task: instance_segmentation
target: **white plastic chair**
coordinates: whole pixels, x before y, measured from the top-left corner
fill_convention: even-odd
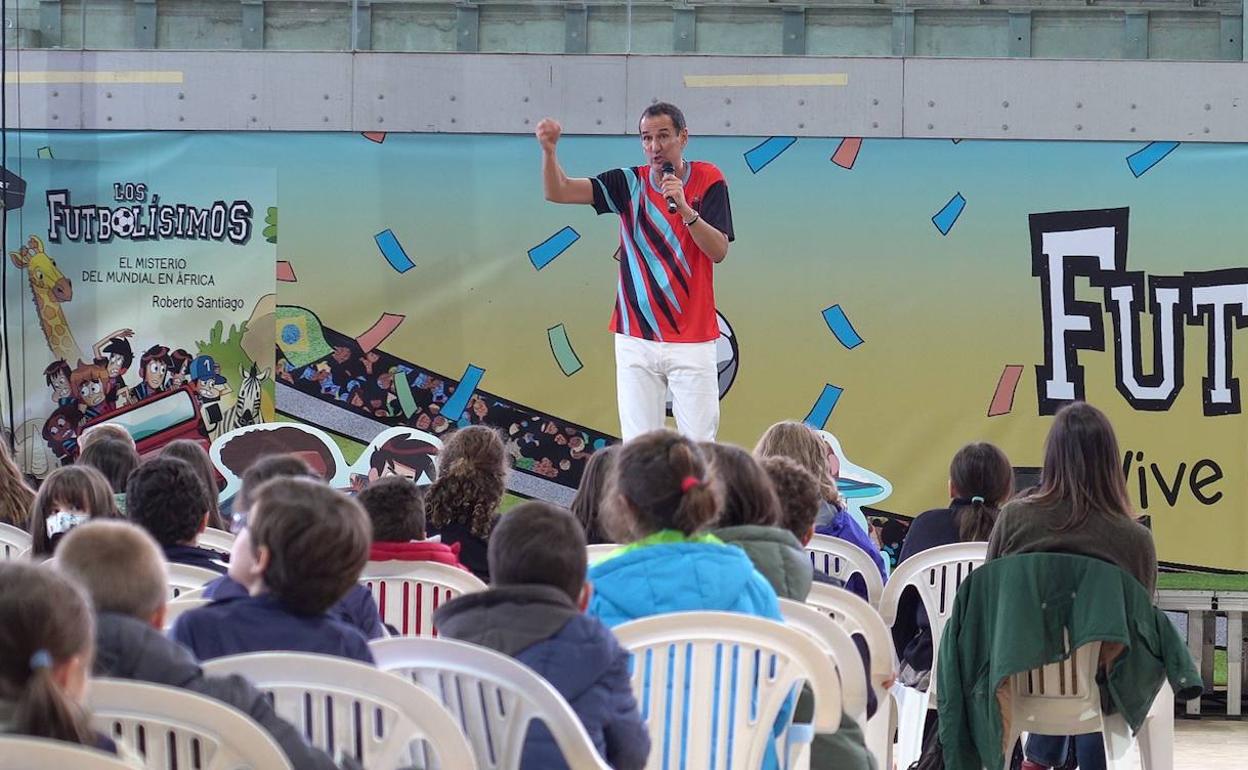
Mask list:
[[[1073,735],[1100,732],[1104,735],[1108,769],[1125,770],[1131,765],[1126,760],[1133,740],[1129,727],[1120,714],[1103,714],[1096,676],[1101,643],[1095,642],[1079,648],[1062,661],[1010,677],[1010,729],[1005,746],[1010,747],[1026,732],[1048,735]],[[1138,735],[1141,764],[1145,770],[1172,770],[1174,745],[1174,693],[1166,681],[1152,704]],[[1007,751],[1004,770],[1009,770],[1010,758]]]
[[[180,591],[176,599],[170,600],[170,604],[174,601],[187,601],[199,599],[206,599],[207,585],[193,589]]]
[[[170,563],[168,567],[168,598],[172,600],[181,597],[184,592],[196,590],[221,577],[220,573],[207,569],[184,564]]]
[[[28,532],[12,525],[0,523],[0,561],[18,560],[22,554],[30,549],[32,544],[32,538]]]
[[[397,629],[399,636],[437,636],[432,620],[433,613],[438,607],[459,595],[485,590],[487,585],[467,571],[447,565],[433,562],[384,561],[367,563],[359,582],[369,589],[378,607],[382,622]]]
[[[867,721],[867,678],[864,664],[852,639],[845,629],[829,617],[814,608],[793,600],[780,599],[779,604],[786,625],[806,633],[820,645],[836,667],[841,683],[842,709],[864,728]]]
[[[589,564],[594,564],[622,547],[621,545],[612,543],[605,543],[603,544],[592,544],[587,546],[587,556]]]
[[[835,621],[852,637],[859,634],[865,641],[869,652],[871,686],[876,696],[877,710],[864,726],[864,737],[868,748],[877,760],[877,766],[882,769],[892,768],[893,738],[898,722],[897,705],[889,691],[898,671],[898,661],[891,633],[876,609],[848,590],[827,584],[814,583],[805,603]]]
[[[202,664],[203,670],[209,675],[242,675],[271,697],[277,714],[293,724],[313,745],[336,757],[340,751],[352,756],[370,770],[392,770],[412,761],[412,741],[425,741],[436,756],[441,770],[472,770],[476,768],[471,749],[451,715],[434,696],[401,678],[353,660],[329,656],[294,653],[256,653],[215,659]]]
[[[131,764],[104,752],[65,742],[34,738],[11,736],[0,736],[0,770],[30,770],[46,768],[63,768],[75,770],[134,770]]]
[[[170,601],[166,604],[166,611],[164,623],[164,627],[166,631],[171,629],[176,620],[183,614],[190,611],[211,603],[210,600],[201,596],[188,598],[186,595],[179,596],[177,599]]]
[[[197,544],[199,547],[211,549],[226,553],[230,553],[236,536],[230,532],[213,528],[207,528],[197,537]]]
[[[480,770],[518,770],[530,721],[539,720],[547,727],[563,755],[568,767],[580,770],[610,770],[610,766],[600,756],[576,713],[553,686],[526,666],[507,656],[486,648],[453,640],[425,638],[397,638],[372,641],[370,645],[379,668],[411,679],[437,697],[451,713],[474,749]]]
[[[825,535],[815,534],[805,548],[811,559],[813,567],[818,571],[846,582],[855,574],[861,575],[866,585],[869,604],[878,607],[884,586],[883,579],[875,563],[870,556],[857,546],[847,541]]]
[[[182,767],[200,770],[286,770],[292,767],[277,742],[262,727],[241,711],[214,699],[186,690],[143,682],[109,679],[92,680],[89,693],[89,706],[96,729],[125,744],[143,759],[147,770],[175,770]]]
[[[896,758],[899,767],[908,767],[921,754],[923,726],[928,709],[934,705],[938,657],[942,634],[953,607],[957,589],[973,570],[982,565],[986,558],[987,542],[966,542],[936,547],[917,554],[905,560],[895,570],[881,597],[879,611],[884,622],[890,627],[895,624],[900,600],[904,590],[911,586],[916,590],[928,616],[931,630],[933,655],[929,688],[926,693],[897,684],[892,688],[899,710]]]
[[[651,770],[672,767],[754,770],[761,765],[768,745],[773,743],[773,727],[784,703],[796,692],[796,684],[807,681],[815,695],[812,732],[835,733],[842,717],[841,681],[825,650],[805,633],[770,620],[740,614],[712,612],[687,612],[654,616],[625,623],[613,629],[618,641],[633,654],[632,685],[653,743],[646,767]],[[802,767],[801,759],[794,765],[784,747],[777,750],[786,766]]]

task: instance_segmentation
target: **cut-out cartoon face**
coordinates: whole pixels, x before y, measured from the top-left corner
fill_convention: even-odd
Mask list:
[[[116,353],[108,355],[107,370],[110,377],[115,377],[119,376],[123,373],[125,362],[124,357]]]
[[[89,380],[80,384],[78,390],[78,399],[89,407],[98,405],[105,399],[105,390],[103,384],[98,380]]]

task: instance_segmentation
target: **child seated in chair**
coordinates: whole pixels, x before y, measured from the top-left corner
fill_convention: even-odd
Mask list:
[[[583,614],[592,590],[586,581],[587,553],[584,532],[572,514],[546,503],[534,501],[519,505],[500,520],[489,541],[488,556],[493,587],[487,591],[461,596],[440,607],[433,617],[441,635],[488,647],[516,658],[546,678],[563,695],[580,718],[600,754],[615,770],[639,770],[645,766],[650,742],[630,686],[628,654],[600,621]],[[520,770],[554,770],[568,767],[546,727],[536,724],[529,728]]]
[[[411,480],[402,476],[386,476],[373,481],[358,494],[357,499],[369,516],[373,529],[373,540],[369,558],[370,562],[389,561],[412,562],[434,562],[468,570],[459,560],[460,543],[447,544],[440,541],[426,540],[426,521],[423,491]]]
[[[171,630],[171,637],[188,648],[201,660],[251,652],[284,651],[330,654],[372,664],[374,660],[364,636],[356,629],[332,618],[327,611],[354,587],[367,560],[372,528],[362,508],[353,500],[323,484],[309,479],[282,478],[269,481],[258,488],[232,549],[229,576],[248,591],[248,595],[220,600],[182,615]]]
[[[196,540],[208,524],[210,504],[209,494],[199,473],[188,463],[180,459],[161,455],[148,461],[131,472],[126,488],[127,513],[130,519],[148,531],[160,545],[167,562],[203,568],[222,574],[226,574],[225,554],[196,545]]]
[[[231,530],[237,533],[246,521],[246,511],[253,505],[254,491],[268,481],[279,478],[302,478],[320,482],[321,477],[303,460],[292,454],[276,454],[266,456],[256,461],[243,473],[239,490],[233,499],[233,512],[231,516]],[[368,639],[383,638],[386,634],[375,600],[366,586],[356,583],[329,611],[329,616],[357,629]],[[205,598],[216,600],[247,596],[247,589],[227,575],[209,584],[205,590]]]

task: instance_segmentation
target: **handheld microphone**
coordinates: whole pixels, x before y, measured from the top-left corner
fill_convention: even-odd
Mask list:
[[[671,196],[666,196],[668,214],[669,213],[676,213],[677,209],[677,204]],[[669,175],[674,174],[675,169],[672,163],[666,162],[662,168],[663,175]]]

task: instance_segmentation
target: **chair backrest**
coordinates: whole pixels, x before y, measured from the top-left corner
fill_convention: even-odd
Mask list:
[[[177,599],[185,592],[202,588],[208,583],[219,578],[221,574],[209,569],[182,564],[170,563],[168,567],[168,596],[170,600]]]
[[[453,640],[425,638],[395,638],[374,641],[369,644],[380,669],[408,677],[438,698],[451,713],[474,750],[480,770],[518,770],[530,720],[539,720],[547,727],[563,755],[568,767],[586,770],[609,770],[609,765],[599,755],[578,716],[554,687],[528,667],[507,656],[486,648]]]
[[[485,590],[488,586],[469,572],[449,565],[432,562],[385,561],[367,563],[359,582],[369,589],[377,605],[383,623],[396,628],[400,636],[437,636],[432,620],[433,612],[444,603],[460,595]]]
[[[596,562],[601,560],[622,547],[620,544],[610,543],[604,543],[602,544],[592,544],[587,546],[587,557],[588,561],[591,565]]]
[[[0,523],[0,561],[16,560],[32,546],[32,538],[28,532],[12,525]]]
[[[859,634],[865,640],[870,656],[870,679],[876,691],[877,701],[883,703],[884,683],[893,679],[898,671],[898,659],[891,633],[876,609],[848,590],[827,584],[813,583],[805,603],[838,623],[852,637]]]
[[[1012,719],[1010,723],[1016,730],[1049,735],[1069,735],[1101,731],[1102,723],[1100,692],[1096,679],[1101,643],[1093,642],[1071,651],[1070,656],[1060,661],[1010,677]]]
[[[146,770],[177,770],[182,767],[197,770],[284,770],[292,767],[280,747],[266,730],[241,711],[214,699],[186,690],[142,682],[99,678],[90,684],[89,703],[95,728],[125,744],[143,759]]]
[[[901,596],[907,587],[915,587],[926,610],[931,629],[933,651],[939,651],[943,631],[953,607],[957,590],[965,579],[977,568],[983,564],[986,558],[987,542],[966,542],[936,547],[917,554],[907,559],[896,568],[881,598],[879,612],[885,623],[891,627],[895,623]],[[928,695],[934,695],[936,680],[936,665],[938,656],[934,655]]]
[[[227,531],[211,528],[207,528],[197,537],[197,545],[201,547],[229,553],[231,550],[236,536]]]
[[[779,599],[780,606],[786,625],[808,634],[820,645],[836,667],[841,682],[842,709],[861,725],[865,725],[867,716],[867,677],[864,662],[847,630],[827,615],[815,608],[793,600]]]
[[[436,756],[442,770],[476,770],[471,749],[449,713],[435,697],[402,678],[355,661],[330,656],[293,653],[258,653],[213,659],[201,665],[209,675],[242,675],[270,696],[277,713],[292,724],[313,745],[336,757],[341,750],[371,770],[388,770],[405,766],[414,756],[412,741],[425,741]]]
[[[815,695],[814,731],[824,733],[835,733],[841,718],[841,683],[834,666],[822,647],[805,633],[777,622],[741,614],[710,612],[687,612],[652,616],[620,625],[613,630],[620,643],[632,653],[632,685],[653,742],[646,768],[686,767],[731,770],[759,768],[773,738],[772,729],[783,705],[801,681],[808,681]]]
[[[862,549],[850,542],[829,536],[815,534],[805,548],[810,557],[814,568],[820,572],[847,582],[854,574],[861,575],[866,585],[869,603],[873,606],[878,606],[884,585],[883,579],[874,561]]]
[[[202,594],[199,596],[188,598],[185,594],[167,603],[164,624],[164,628],[167,630],[171,628],[179,616],[189,611],[211,603],[211,599],[203,598]]]
[[[134,770],[132,765],[110,754],[66,742],[6,735],[0,737],[0,770],[27,770],[47,768],[63,768],[75,770]]]

